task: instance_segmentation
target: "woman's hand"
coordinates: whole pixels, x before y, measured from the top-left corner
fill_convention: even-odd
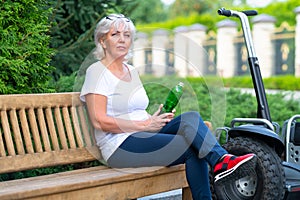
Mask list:
[[[152,132],[156,132],[163,128],[164,126],[174,118],[174,112],[176,111],[170,113],[166,113],[160,114],[160,113],[162,109],[163,105],[161,104],[158,109],[146,122],[146,128],[145,126],[146,131]]]

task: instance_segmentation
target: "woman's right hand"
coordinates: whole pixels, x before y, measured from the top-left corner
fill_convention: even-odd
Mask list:
[[[162,103],[159,107],[159,109],[147,120],[146,121],[146,125],[145,127],[146,131],[152,132],[156,132],[163,128],[164,126],[174,118],[174,113],[166,113],[160,114],[161,110],[163,106]]]

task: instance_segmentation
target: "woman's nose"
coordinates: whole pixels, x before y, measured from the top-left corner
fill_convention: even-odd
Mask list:
[[[125,36],[122,34],[120,34],[119,39],[120,42],[124,42],[125,40]]]

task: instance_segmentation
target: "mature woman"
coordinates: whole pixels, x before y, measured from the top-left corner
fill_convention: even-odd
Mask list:
[[[253,153],[237,157],[230,154],[220,146],[197,112],[187,112],[174,118],[174,113],[161,113],[162,104],[152,116],[146,112],[149,101],[136,69],[132,66],[126,63],[126,58],[132,45],[135,34],[135,27],[130,19],[120,14],[112,14],[102,19],[97,25],[94,36],[96,47],[94,54],[98,60],[87,69],[85,81],[81,93],[81,100],[86,103],[91,121],[95,129],[95,137],[102,154],[109,166],[116,168],[151,166],[169,166],[186,163],[186,176],[192,192],[193,199],[211,199],[209,179],[208,164],[213,168],[215,184],[222,184],[228,180],[237,179],[247,175],[250,171],[255,169],[256,157]]]

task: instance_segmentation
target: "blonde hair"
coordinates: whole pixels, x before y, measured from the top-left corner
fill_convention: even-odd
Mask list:
[[[101,19],[96,26],[94,33],[94,42],[96,46],[96,48],[94,52],[93,53],[96,58],[100,60],[104,58],[105,57],[105,53],[103,48],[101,44],[100,43],[100,39],[105,39],[106,34],[110,31],[113,26],[117,29],[121,26],[119,25],[124,25],[124,28],[129,30],[131,34],[131,45],[130,50],[132,50],[133,46],[133,42],[135,37],[136,29],[132,21],[128,18],[121,14],[111,14]],[[129,56],[130,52],[129,52],[126,57],[127,59]]]

